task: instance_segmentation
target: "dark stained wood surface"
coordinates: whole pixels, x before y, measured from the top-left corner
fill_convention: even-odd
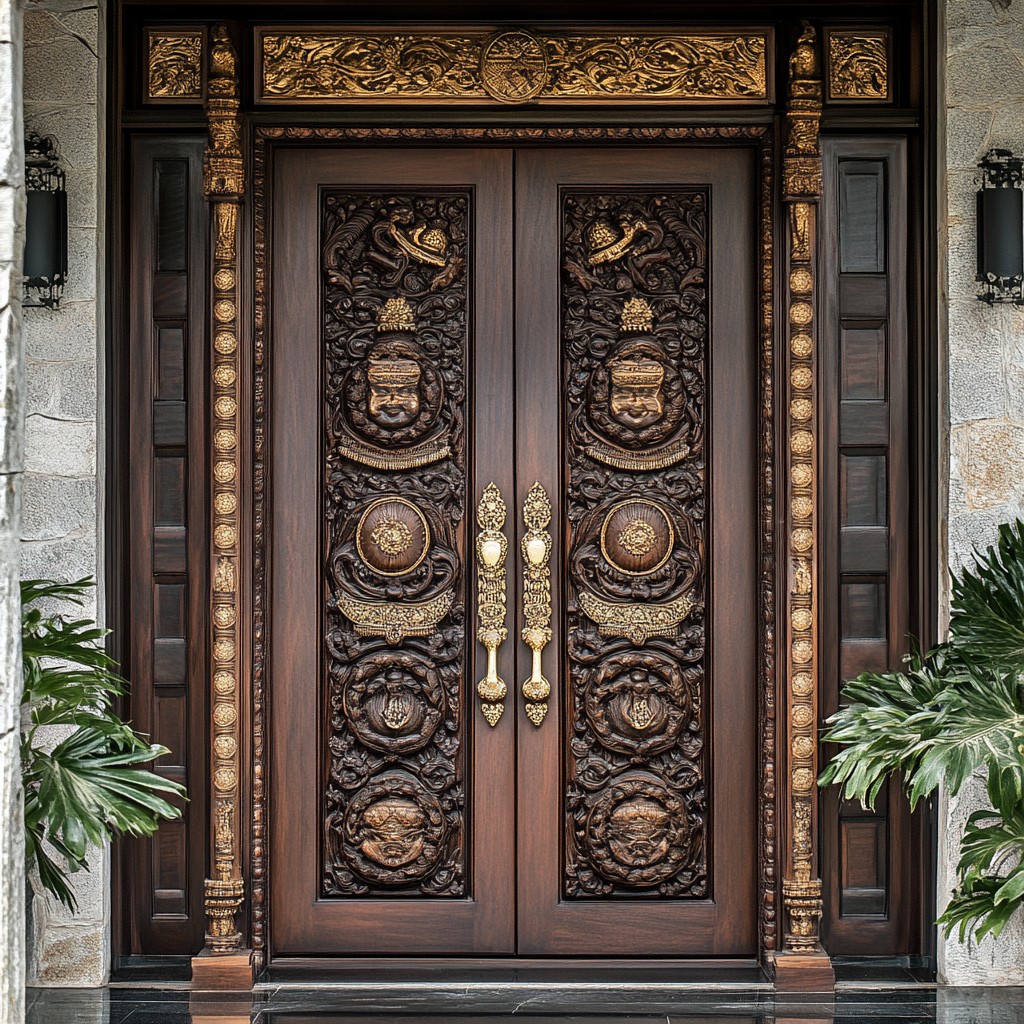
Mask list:
[[[514,951],[514,790],[511,784],[516,716],[508,712],[495,729],[488,728],[476,706],[475,682],[485,671],[483,650],[475,641],[475,615],[469,614],[462,711],[469,754],[467,789],[469,884],[466,898],[320,897],[321,778],[324,771],[324,692],[320,678],[323,621],[321,581],[323,574],[321,465],[322,425],[320,313],[319,190],[327,186],[357,186],[377,191],[460,186],[474,189],[469,265],[471,322],[468,506],[470,521],[481,489],[493,479],[508,499],[513,493],[509,424],[512,420],[511,153],[507,151],[446,152],[434,149],[376,151],[362,150],[283,150],[274,167],[272,262],[273,317],[270,350],[271,547],[269,560],[270,602],[271,810],[270,814],[271,944],[272,955],[315,953],[510,953]],[[517,676],[512,643],[500,651],[499,672],[512,685]],[[475,571],[471,544],[461,553],[468,573]]]
[[[198,139],[136,139],[132,146],[130,286],[132,296],[129,443],[133,454],[129,468],[130,503],[131,657],[125,668],[131,687],[131,714],[135,727],[171,751],[155,763],[155,772],[187,786],[189,797],[180,820],[164,822],[152,838],[129,841],[127,856],[132,879],[129,924],[130,953],[143,955],[199,952],[204,940],[203,887],[206,836],[205,549],[206,540],[204,331],[206,219],[201,177],[202,141]]]
[[[824,206],[822,401],[823,504],[822,713],[826,717],[838,707],[840,685],[863,672],[898,668],[909,644],[912,574],[910,562],[911,426],[908,384],[910,345],[907,311],[907,159],[904,139],[834,138],[823,141],[826,181]],[[872,812],[841,799],[833,788],[822,793],[821,834],[825,914],[822,934],[832,955],[896,955],[919,950],[920,887],[915,878],[917,827],[898,781],[888,783]]]
[[[553,690],[548,717],[540,729],[520,724],[518,766],[519,952],[546,955],[736,955],[756,952],[756,582],[756,310],[753,152],[749,150],[633,150],[604,146],[599,149],[521,150],[517,152],[516,262],[516,452],[517,500],[520,504],[535,479],[545,484],[554,501],[555,565],[564,565],[568,538],[562,495],[567,443],[562,425],[559,307],[561,256],[559,187],[568,186],[601,190],[699,185],[709,187],[711,196],[710,467],[708,661],[705,700],[709,723],[709,896],[704,899],[565,899],[562,892],[565,816],[562,749],[567,711],[563,619],[566,597],[565,570],[553,572],[554,637],[545,665]]]

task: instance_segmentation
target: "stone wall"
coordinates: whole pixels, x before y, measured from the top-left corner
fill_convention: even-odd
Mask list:
[[[969,560],[973,547],[991,544],[998,524],[1024,515],[1024,310],[1012,307],[989,308],[975,298],[975,197],[978,160],[993,146],[1024,153],[1024,3],[1018,0],[946,0],[944,110],[946,126],[945,218],[939,236],[946,241],[945,293],[942,314],[946,320],[948,372],[948,550],[941,553],[944,565],[955,569]],[[1024,984],[1024,921],[1020,915],[1007,926],[999,941],[961,945],[954,939],[939,942],[940,975],[951,984]],[[938,855],[938,893],[940,908],[952,887],[964,822],[985,796],[980,784],[955,800],[943,799],[940,814],[941,831]]]
[[[26,129],[57,138],[66,170],[69,211],[69,275],[58,310],[30,309],[24,315],[26,391],[25,461],[21,537],[22,575],[71,579],[101,574],[102,508],[101,464],[103,408],[98,369],[103,366],[102,291],[99,286],[102,250],[103,199],[98,186],[102,144],[103,85],[102,8],[73,0],[25,0],[24,108]],[[29,983],[39,985],[100,985],[109,973],[109,867],[107,850],[90,853],[91,871],[74,876],[79,909],[73,917],[53,900],[39,895],[32,902],[29,944]],[[102,620],[103,606],[94,604],[84,610]],[[97,594],[102,602],[102,579]]]
[[[24,203],[21,86],[22,66],[22,13],[20,0],[0,0],[0,1024],[20,1024],[24,1014],[24,846],[19,741],[21,670],[19,576],[19,530],[23,452],[24,407],[21,328],[21,268],[24,243]]]

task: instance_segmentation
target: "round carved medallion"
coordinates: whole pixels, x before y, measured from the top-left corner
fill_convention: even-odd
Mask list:
[[[651,652],[639,656],[633,651],[603,659],[588,681],[585,698],[585,711],[590,725],[605,747],[637,757],[646,757],[671,747],[692,717],[690,693],[681,669],[675,661]]]
[[[409,445],[423,440],[434,426],[442,406],[443,388],[439,373],[421,348],[412,341],[392,337],[378,343],[371,349],[366,360],[353,366],[344,383],[344,401],[340,411],[352,431],[374,445],[386,448]]]
[[[363,514],[356,529],[356,544],[360,559],[376,573],[386,576],[400,576],[410,572],[423,562],[430,545],[430,531],[424,515],[407,499],[396,497],[376,499]]]
[[[387,651],[361,660],[349,669],[343,683],[343,707],[347,724],[365,746],[389,754],[404,753],[420,749],[429,742],[443,718],[443,691],[440,675],[432,664],[412,654]]]
[[[383,886],[400,886],[423,878],[435,867],[444,837],[443,813],[437,799],[412,778],[402,773],[394,772],[376,777],[355,793],[346,810],[342,826],[342,851],[352,870],[366,881]]]
[[[548,79],[548,65],[547,56],[542,44],[531,34],[520,31],[500,33],[489,41],[482,54],[480,71],[482,84],[490,96],[499,101],[509,103],[523,103],[535,98],[544,88]]]
[[[684,865],[689,855],[690,830],[684,801],[653,776],[637,774],[622,777],[609,784],[590,809],[585,832],[594,867],[607,880],[638,888],[654,886],[668,879]]]
[[[601,532],[601,551],[607,561],[615,568],[628,575],[637,576],[652,573],[664,565],[671,553],[675,537],[671,520],[667,512],[656,503],[642,499],[631,499],[613,506],[605,518]]]

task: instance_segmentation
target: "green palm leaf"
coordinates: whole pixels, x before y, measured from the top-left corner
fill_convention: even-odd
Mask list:
[[[88,868],[88,850],[120,835],[151,836],[163,820],[180,817],[185,790],[177,783],[141,767],[170,752],[164,747],[150,743],[117,715],[114,702],[127,686],[117,673],[117,666],[102,647],[107,632],[87,618],[67,619],[58,614],[46,614],[35,602],[65,601],[80,605],[93,580],[85,579],[70,583],[32,579],[22,582],[24,688],[22,702],[29,712],[21,743],[27,861],[34,866],[44,887],[72,911],[77,906],[69,875]],[[40,729],[50,726],[71,727],[71,732],[49,750]]]
[[[916,649],[907,660],[905,671],[863,675],[843,685],[841,709],[829,719],[822,740],[840,745],[819,779],[820,785],[839,784],[845,797],[872,806],[886,780],[900,772],[912,807],[942,785],[954,796],[973,775],[984,776],[991,808],[972,815],[966,826],[958,868],[958,884],[939,923],[962,940],[998,934],[1024,902],[1024,685],[1024,522],[1000,527],[997,544],[975,555],[974,564],[954,578],[949,641],[922,656]]]

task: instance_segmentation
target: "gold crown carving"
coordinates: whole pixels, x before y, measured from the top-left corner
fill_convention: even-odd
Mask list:
[[[624,305],[620,323],[623,332],[650,332],[653,327],[653,314],[651,308],[643,298],[633,297]]]
[[[625,359],[613,363],[611,369],[611,377],[613,385],[627,387],[651,387],[660,386],[663,382],[665,370],[661,364],[652,360],[629,360]]]
[[[406,234],[399,227],[394,218],[389,228],[389,234],[401,250],[418,261],[440,267],[445,267],[448,244],[448,237],[441,227],[428,227],[424,224],[418,225]]]
[[[391,331],[415,332],[416,327],[411,308],[404,297],[400,296],[388,299],[378,313],[377,332]]]
[[[390,359],[375,359],[371,358],[368,363],[367,372],[367,379],[372,384],[398,386],[405,386],[418,384],[421,374],[421,369],[418,363],[412,360]]]
[[[607,220],[599,220],[592,225],[588,232],[588,243],[592,252],[604,249],[618,241],[619,237]]]

